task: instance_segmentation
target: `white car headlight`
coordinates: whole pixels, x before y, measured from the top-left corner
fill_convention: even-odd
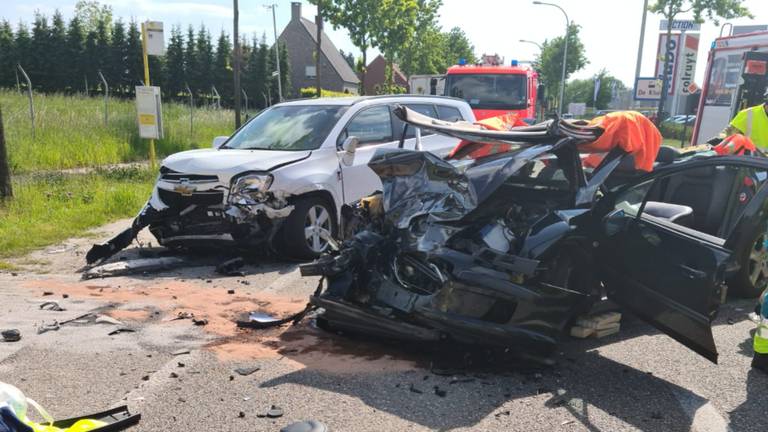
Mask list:
[[[248,174],[237,179],[232,189],[232,196],[247,196],[255,199],[259,199],[263,197],[263,193],[269,189],[273,181],[273,176],[270,174]]]

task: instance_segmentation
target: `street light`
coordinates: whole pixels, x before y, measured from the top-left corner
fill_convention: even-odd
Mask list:
[[[538,50],[543,50],[543,49],[542,45],[536,42],[528,40],[520,39],[519,42],[522,43],[527,43],[532,44],[538,47],[540,49]]]
[[[569,18],[567,14],[563,8],[556,4],[538,1],[533,1],[533,5],[542,5],[555,7],[561,11],[564,15],[566,20],[566,28],[564,50],[562,72],[560,89],[559,100],[559,109],[558,107],[559,114],[563,114],[563,107],[564,91],[566,79],[567,53],[569,32],[570,26],[570,22]]]

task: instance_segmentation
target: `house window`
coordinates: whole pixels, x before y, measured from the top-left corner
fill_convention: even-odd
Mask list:
[[[306,78],[316,78],[316,66],[306,66],[305,69],[305,74]]]

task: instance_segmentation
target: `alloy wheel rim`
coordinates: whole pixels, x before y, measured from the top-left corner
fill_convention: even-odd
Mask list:
[[[331,237],[331,220],[329,211],[323,205],[313,205],[308,211],[305,221],[304,235],[309,249],[316,253],[320,253],[326,250],[328,246],[328,242],[326,239]]]
[[[753,286],[758,286],[765,283],[768,278],[768,250],[765,246],[764,238],[760,236],[753,245],[750,251],[749,262],[749,279]]]

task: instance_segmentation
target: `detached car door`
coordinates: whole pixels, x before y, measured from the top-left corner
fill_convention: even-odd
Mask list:
[[[765,167],[748,166],[734,158],[726,164],[715,159],[686,162],[654,174],[638,183],[622,188],[599,203],[603,217],[599,224],[600,231],[596,259],[609,297],[657,328],[716,364],[718,356],[711,329],[711,324],[725,295],[724,278],[739,267],[732,250],[737,249],[745,231],[754,232],[760,226],[765,230],[764,217],[759,209],[764,207],[768,190],[765,186]],[[735,207],[727,206],[728,198],[745,176],[752,177],[756,187],[756,194],[747,202]],[[723,232],[722,224],[731,225],[730,232]]]

